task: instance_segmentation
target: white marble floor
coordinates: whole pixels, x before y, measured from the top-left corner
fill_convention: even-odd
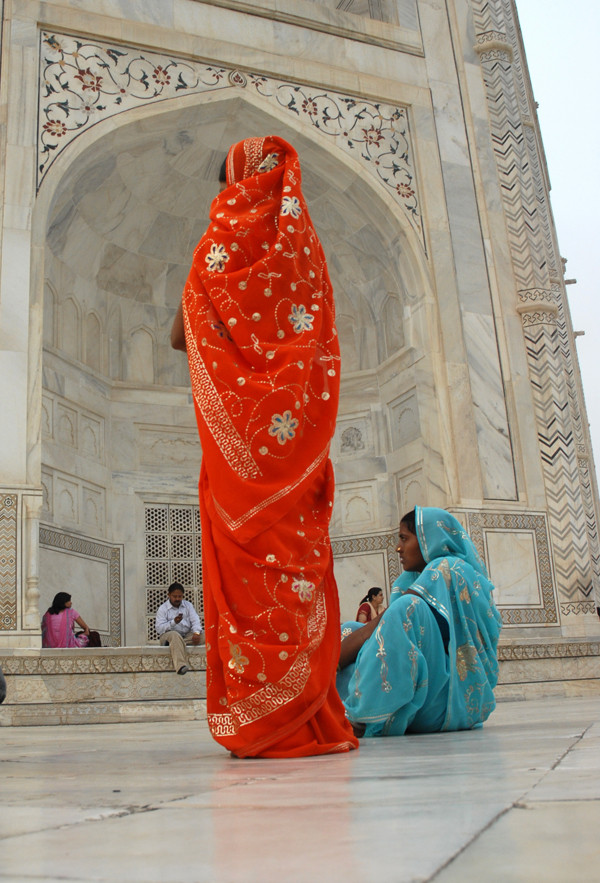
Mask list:
[[[407,881],[589,881],[600,880],[600,695],[585,698],[545,699],[502,703],[482,731],[363,741],[359,751],[346,756],[283,760],[233,760],[210,739],[204,723],[184,722],[18,728],[0,728],[0,881],[134,881],[172,883],[270,883],[275,880],[290,883],[403,883]]]

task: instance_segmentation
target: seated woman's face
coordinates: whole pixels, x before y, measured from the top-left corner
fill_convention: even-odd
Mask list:
[[[399,532],[399,541],[397,549],[404,571],[421,571],[425,568],[426,563],[422,555],[417,536],[411,532],[405,523],[401,521]]]

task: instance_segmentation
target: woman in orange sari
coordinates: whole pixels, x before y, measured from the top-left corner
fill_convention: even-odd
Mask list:
[[[301,189],[301,173],[296,151],[285,140],[271,136],[243,140],[230,149],[226,162],[227,187],[212,202],[209,227],[197,247],[172,335],[172,345],[187,351],[203,459],[199,481],[206,636],[208,722],[214,738],[237,756],[289,757],[341,752],[357,747],[334,684],[339,652],[339,607],[328,531],[333,501],[333,475],[328,453],[337,415],[340,362],[332,291],[322,247],[312,224]]]

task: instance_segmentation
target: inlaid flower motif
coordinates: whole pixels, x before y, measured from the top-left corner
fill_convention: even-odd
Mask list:
[[[415,191],[409,185],[404,183],[399,183],[401,184],[396,185],[396,189],[399,194],[403,198],[408,199],[415,195]]]
[[[270,171],[276,167],[277,167],[279,158],[278,153],[274,152],[269,154],[263,159],[261,163],[258,167],[257,171],[261,173]]]
[[[310,115],[316,115],[318,111],[317,105],[313,98],[306,98],[302,103],[302,111]]]
[[[229,642],[229,645],[231,657],[228,663],[228,667],[240,674],[244,672],[245,666],[249,665],[249,659],[243,655],[240,646]]]
[[[296,219],[300,217],[301,213],[301,207],[298,198],[294,196],[282,196],[281,214],[284,216],[289,215]]]
[[[268,431],[270,435],[276,437],[279,444],[283,445],[289,440],[293,439],[295,435],[295,431],[300,423],[297,419],[292,417],[292,412],[287,410],[281,415],[276,413],[272,417],[272,423]]]
[[[382,131],[374,126],[370,126],[369,129],[363,129],[364,140],[367,144],[372,145],[379,146],[380,143],[384,138]]]
[[[295,305],[293,304],[288,318],[293,327],[293,329],[296,333],[300,333],[312,330],[312,324],[314,321],[314,316],[310,313],[308,313],[304,305]]]
[[[299,598],[302,602],[310,602],[312,599],[312,594],[315,588],[314,584],[301,578],[300,580],[294,580],[291,587],[294,592],[298,594]]]
[[[89,67],[85,70],[79,69],[78,74],[74,77],[82,82],[82,90],[84,91],[88,90],[96,93],[100,91],[102,81],[102,77],[96,75],[92,73]]]
[[[58,138],[62,137],[67,133],[67,129],[64,123],[61,121],[51,119],[43,125],[43,129],[53,136]]]
[[[229,259],[229,256],[222,244],[212,243],[210,251],[205,257],[205,260],[209,271],[223,272],[225,264]]]
[[[171,78],[168,72],[161,66],[157,66],[153,72],[153,78],[158,85],[165,86],[170,83]]]

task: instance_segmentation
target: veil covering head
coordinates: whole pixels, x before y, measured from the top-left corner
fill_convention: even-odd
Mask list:
[[[493,598],[494,587],[488,577],[486,569],[470,537],[456,518],[444,510],[431,507],[415,507],[416,534],[425,563],[423,571],[404,571],[394,583],[389,606],[372,638],[364,644],[353,670],[348,671],[340,685],[345,693],[345,704],[350,719],[367,722],[367,735],[399,735],[408,731],[426,732],[467,729],[482,725],[495,707],[494,689],[498,679],[497,649],[502,620]],[[382,683],[382,655],[386,662],[385,679]]]
[[[300,165],[295,149],[280,137],[250,138],[231,146],[226,159],[227,185],[211,205],[209,227],[197,246],[183,297],[184,323],[191,378],[203,452],[216,465],[211,477],[213,500],[223,520],[239,539],[247,539],[273,524],[293,500],[301,496],[314,473],[327,458],[336,418],[339,393],[340,354],[334,319],[333,295],[324,255],[302,194]]]
[[[300,167],[296,150],[280,137],[249,138],[230,147],[226,162],[227,187],[212,202],[208,229],[198,244],[183,295],[183,316],[193,395],[203,456],[199,484],[207,656],[207,697],[209,726],[215,739],[237,755],[290,756],[344,751],[356,745],[333,684],[339,653],[339,607],[328,531],[333,499],[333,473],[328,454],[337,416],[340,364],[332,289],[323,252],[302,194]]]

